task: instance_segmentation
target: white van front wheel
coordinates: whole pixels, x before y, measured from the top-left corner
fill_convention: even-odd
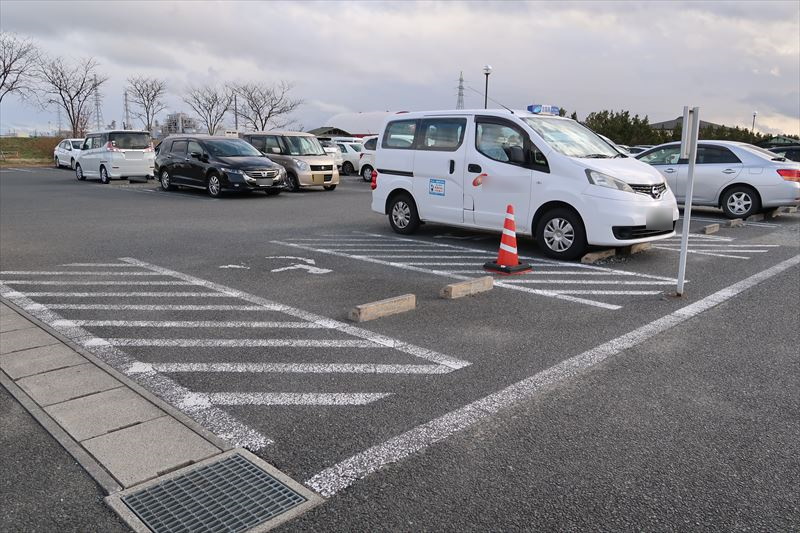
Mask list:
[[[573,260],[584,254],[587,245],[585,231],[582,221],[576,213],[566,208],[557,208],[547,212],[540,220],[537,229],[536,238],[540,248],[547,256],[557,259],[566,260]]]
[[[420,221],[414,201],[408,194],[399,194],[391,200],[389,208],[389,219],[390,225],[395,232],[406,235],[414,233],[420,225]]]

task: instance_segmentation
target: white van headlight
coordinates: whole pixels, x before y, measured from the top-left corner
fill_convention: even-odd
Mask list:
[[[590,169],[586,169],[586,174],[590,183],[596,185],[633,193],[635,192],[628,184],[623,181],[608,175]]]

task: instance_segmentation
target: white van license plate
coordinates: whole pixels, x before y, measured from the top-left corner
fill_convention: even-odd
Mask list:
[[[672,209],[668,208],[662,208],[650,211],[647,216],[646,227],[647,230],[656,230],[661,231],[670,230],[673,228]]]

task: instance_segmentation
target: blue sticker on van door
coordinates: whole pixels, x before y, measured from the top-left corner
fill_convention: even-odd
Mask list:
[[[439,179],[429,179],[429,195],[445,196],[445,180]]]

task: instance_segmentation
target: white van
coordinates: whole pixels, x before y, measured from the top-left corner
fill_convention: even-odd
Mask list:
[[[403,234],[413,233],[423,221],[502,231],[507,205],[514,206],[517,232],[534,236],[545,254],[556,259],[575,259],[584,253],[588,245],[622,246],[672,237],[679,214],[675,198],[661,175],[653,168],[617,151],[593,132],[572,119],[530,111],[457,110],[407,113],[389,120],[378,140],[373,177],[372,211],[387,214],[393,231]],[[529,106],[532,111],[547,110],[550,106]]]
[[[155,153],[152,145],[150,133],[145,131],[121,130],[92,133],[87,135],[75,164],[75,172],[78,180],[83,180],[87,178],[99,178],[102,183],[107,184],[111,179],[127,177],[152,178],[154,174],[154,165]]]

